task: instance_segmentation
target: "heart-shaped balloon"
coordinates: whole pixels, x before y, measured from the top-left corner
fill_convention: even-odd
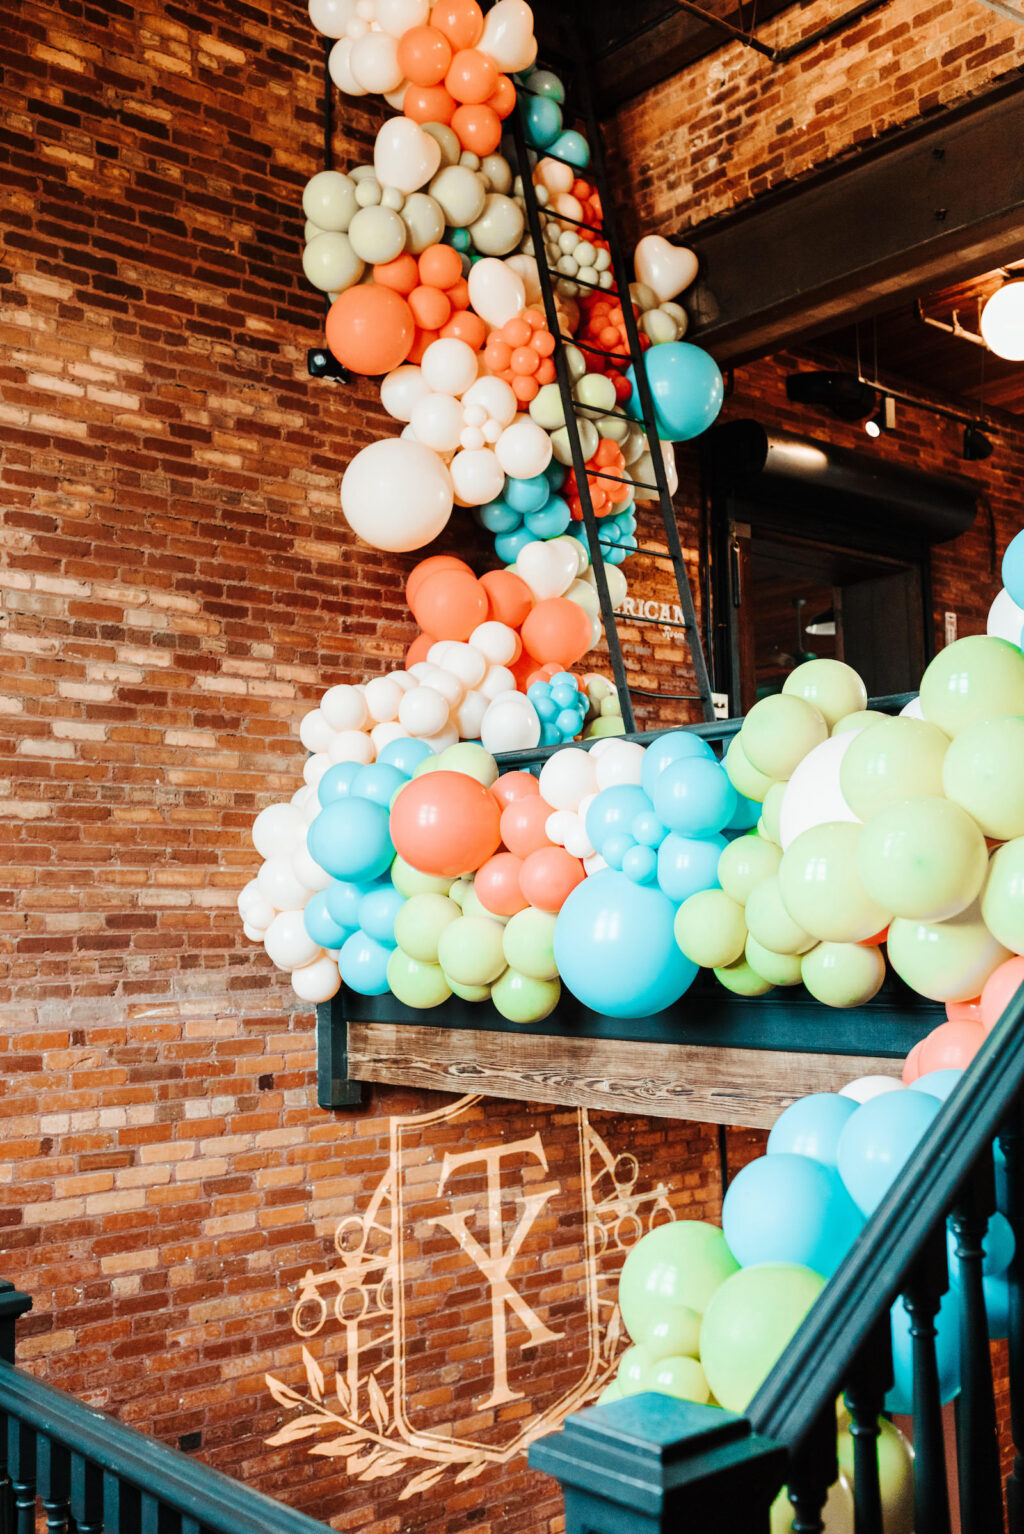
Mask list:
[[[426,184],[436,174],[441,158],[441,147],[437,140],[424,131],[419,124],[406,117],[394,117],[384,124],[377,135],[374,151],[374,170],[381,187],[394,187],[404,194],[410,194]]]
[[[689,248],[673,245],[660,235],[649,235],[640,240],[635,250],[634,265],[637,280],[652,289],[660,303],[665,303],[683,291],[696,277],[698,270],[698,259]]]
[[[468,281],[470,304],[475,312],[491,327],[500,327],[520,313],[526,304],[526,290],[523,278],[504,261],[493,257],[485,257],[471,265]]]
[[[525,70],[534,63],[537,52],[537,43],[533,33],[533,13],[525,0],[498,0],[486,16],[483,33],[477,46],[479,50],[491,56],[501,70],[509,74]]]
[[[566,546],[569,540],[558,539],[549,541],[534,541],[525,545],[519,552],[513,569],[526,583],[538,601],[563,596],[576,577],[578,564],[574,551]]]

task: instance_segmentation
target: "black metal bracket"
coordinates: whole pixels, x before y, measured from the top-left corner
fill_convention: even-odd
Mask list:
[[[347,383],[351,381],[351,375],[325,346],[308,349],[307,355],[307,369],[310,376],[319,379],[329,379]]]
[[[316,1008],[317,1034],[317,1106],[326,1109],[350,1108],[362,1105],[365,1100],[366,1083],[350,1080],[348,1074],[348,1023],[343,990],[331,1001],[318,1004]]]

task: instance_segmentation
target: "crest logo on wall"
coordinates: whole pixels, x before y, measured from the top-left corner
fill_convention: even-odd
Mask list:
[[[673,1217],[665,1184],[642,1187],[636,1157],[611,1151],[582,1109],[549,1116],[543,1134],[525,1122],[527,1110],[499,1112],[493,1101],[470,1095],[434,1112],[391,1117],[388,1161],[363,1213],[344,1217],[335,1231],[336,1261],[323,1271],[304,1274],[291,1318],[301,1345],[304,1378],[298,1384],[267,1374],[273,1399],[293,1415],[267,1442],[274,1447],[309,1439],[310,1455],[346,1460],[346,1473],[363,1481],[408,1474],[401,1499],[426,1490],[447,1473],[463,1482],[524,1452],[531,1441],[556,1428],[568,1413],[594,1400],[615,1373],[622,1331],[615,1296],[623,1256],[646,1230]]]

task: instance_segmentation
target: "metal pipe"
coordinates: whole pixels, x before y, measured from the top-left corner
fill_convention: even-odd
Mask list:
[[[774,64],[786,63],[835,35],[873,11],[888,3],[888,0],[865,0],[792,44],[775,48],[765,44],[750,32],[714,15],[690,0],[676,0],[681,8],[767,58]],[[983,0],[983,2],[1020,21],[1024,21],[1024,15],[1014,11],[1001,0]]]

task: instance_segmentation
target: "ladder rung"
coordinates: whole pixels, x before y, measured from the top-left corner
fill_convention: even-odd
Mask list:
[[[575,162],[554,154],[547,150],[542,150],[538,149],[534,146],[528,146],[534,149],[540,158],[549,158],[569,167],[576,171],[578,175],[582,177],[584,173],[589,167],[580,167]]]
[[[603,237],[603,226],[591,224],[548,209],[547,205],[540,205],[542,220],[550,219],[571,224],[576,227],[588,230]]]
[[[694,701],[703,702],[701,695],[667,693],[638,687],[630,686],[630,692],[640,696],[669,701]]]
[[[610,297],[619,297],[618,289],[612,286],[608,287],[601,287],[599,283],[594,283],[576,276],[570,276],[560,272],[554,267],[547,265],[548,272],[558,281],[568,281],[606,295]]]
[[[658,486],[601,471],[587,469],[587,477],[596,477],[639,488],[643,488],[660,494]]]
[[[628,421],[636,425],[642,425],[624,412],[612,409],[603,409],[597,406],[591,406],[577,402],[574,413],[578,415],[590,410],[598,419],[611,418]]]
[[[689,625],[669,620],[664,620],[631,614],[616,613],[626,623],[646,624],[663,628],[669,628],[688,632]]]

